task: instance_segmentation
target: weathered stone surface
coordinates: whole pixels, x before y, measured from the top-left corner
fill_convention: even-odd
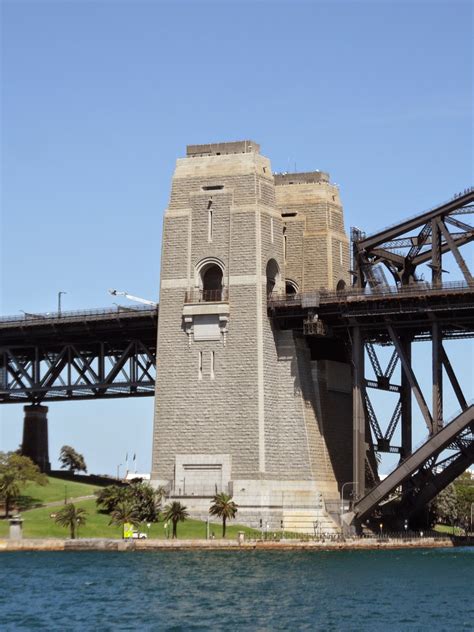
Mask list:
[[[324,501],[337,499],[340,486],[350,478],[351,449],[350,438],[351,395],[329,390],[324,359],[313,364],[305,338],[275,329],[267,314],[267,276],[272,278],[273,292],[285,292],[285,279],[301,291],[336,287],[339,281],[349,282],[349,250],[338,189],[330,183],[328,173],[317,172],[273,176],[270,163],[252,141],[188,147],[187,157],[177,161],[163,232],[156,399],[153,442],[152,481],[169,486],[173,495],[189,507],[193,515],[205,518],[213,491],[230,491],[239,506],[239,521],[256,527],[267,522],[272,529],[291,523],[296,529],[312,529],[316,521],[330,531],[336,527],[325,511]],[[214,265],[222,270],[223,303],[205,302],[205,308],[185,302],[185,293],[195,301],[203,288],[205,272]],[[330,369],[341,374],[341,382],[346,375],[348,364]]]

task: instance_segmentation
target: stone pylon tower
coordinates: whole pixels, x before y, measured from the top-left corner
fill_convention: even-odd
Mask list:
[[[341,350],[326,343],[308,342],[302,335],[275,329],[267,314],[267,294],[302,291],[323,287],[334,288],[348,281],[349,251],[338,192],[325,173],[272,175],[270,161],[259,153],[259,145],[252,141],[188,146],[186,158],[177,160],[169,207],[165,213],[162,252],[157,361],[156,403],[153,443],[152,481],[168,487],[172,496],[179,497],[193,515],[206,515],[211,497],[220,490],[232,494],[239,507],[239,522],[312,531],[315,524],[328,531],[335,526],[328,515],[332,503],[338,504],[340,486],[351,478],[351,418],[350,369]]]

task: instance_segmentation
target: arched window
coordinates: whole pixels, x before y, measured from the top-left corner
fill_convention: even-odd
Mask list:
[[[277,263],[274,259],[270,259],[267,264],[266,269],[266,288],[267,296],[271,295],[275,288],[278,290],[280,275],[279,268]]]
[[[285,291],[286,295],[293,295],[297,293],[298,292],[298,288],[297,284],[293,281],[289,279],[285,279]]]
[[[223,273],[221,268],[215,264],[210,264],[201,271],[202,289],[202,299],[205,301],[221,301],[222,299]]]
[[[338,292],[342,292],[345,290],[346,286],[346,285],[345,281],[341,279],[342,280],[339,280],[336,287],[336,291]]]

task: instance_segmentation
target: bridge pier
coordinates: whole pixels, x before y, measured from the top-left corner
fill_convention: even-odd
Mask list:
[[[52,468],[49,460],[48,439],[48,422],[47,417],[48,407],[41,405],[29,405],[24,407],[24,416],[23,437],[21,449],[22,454],[30,458],[33,462],[37,464],[42,472],[49,472]]]

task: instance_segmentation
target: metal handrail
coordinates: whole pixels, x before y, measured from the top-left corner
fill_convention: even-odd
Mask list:
[[[157,308],[154,307],[140,306],[129,307],[119,306],[112,308],[93,308],[85,310],[79,310],[43,313],[24,313],[22,316],[14,315],[0,317],[0,323],[41,322],[48,322],[54,320],[60,320],[62,321],[89,316],[125,315],[129,313],[138,313],[143,314],[156,312]]]
[[[474,291],[474,285],[470,285],[463,281],[457,281],[455,282],[449,282],[436,285],[426,282],[419,282],[413,285],[400,287],[396,286],[382,286],[375,288],[351,288],[340,291],[324,290],[305,292],[294,294],[273,294],[269,295],[268,300],[269,304],[283,302],[292,304],[301,302],[303,298],[314,297],[319,303],[338,302],[344,302],[350,299],[362,299],[384,297],[394,297],[416,295],[433,294],[447,292],[470,292]]]
[[[207,290],[199,289],[195,289],[186,291],[185,296],[185,303],[219,302],[224,302],[228,300],[228,295],[227,288],[220,288],[222,289]]]

